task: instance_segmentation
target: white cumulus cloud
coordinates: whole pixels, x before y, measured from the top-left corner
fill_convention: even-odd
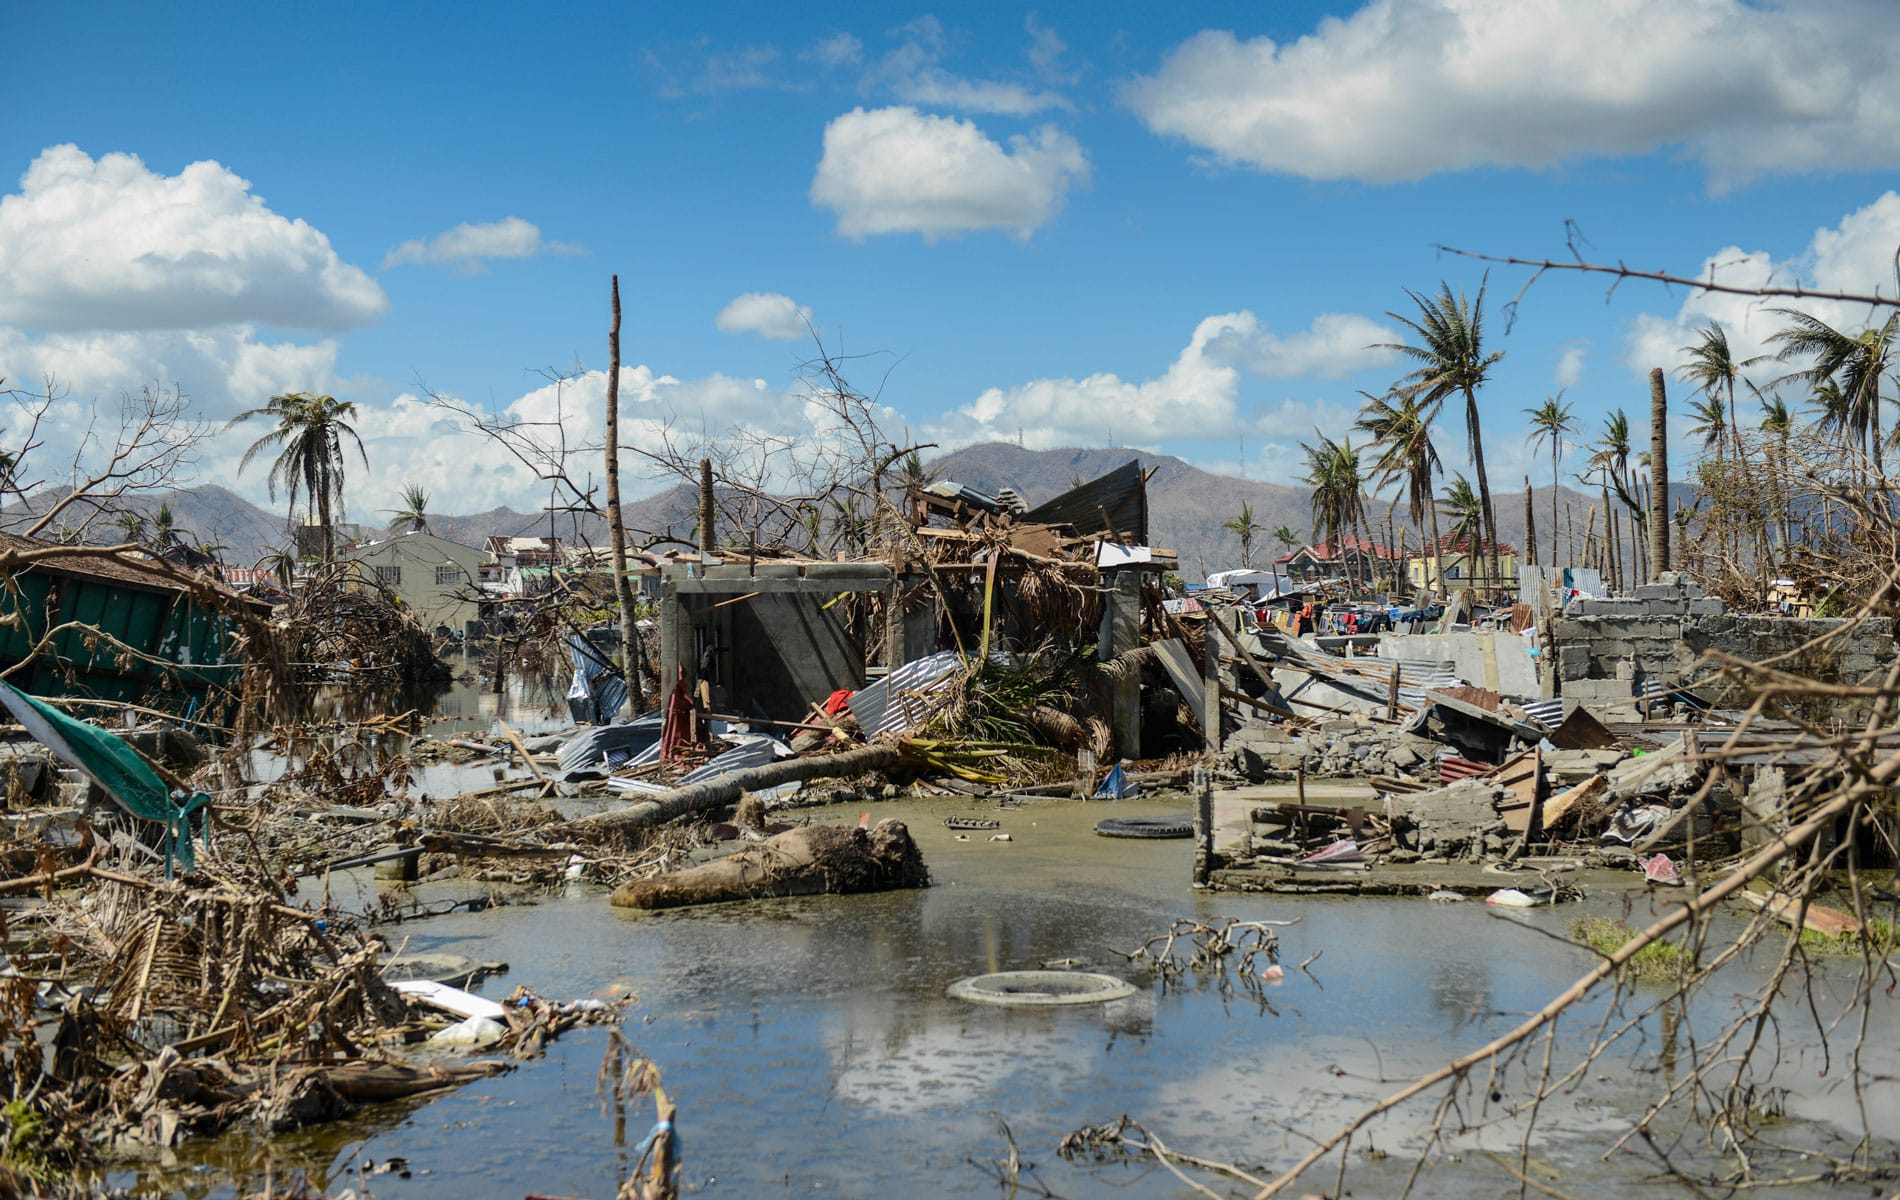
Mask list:
[[[1826,4],[1733,0],[1372,0],[1346,18],[1324,18],[1311,34],[1286,44],[1210,29],[1172,49],[1154,73],[1127,84],[1122,99],[1156,134],[1178,137],[1231,163],[1311,178],[1395,182],[1478,166],[1545,167],[1583,156],[1636,154],[1677,147],[1704,163],[1717,190],[1770,173],[1900,165],[1900,54],[1893,39],[1869,34],[1892,13],[1872,0],[1839,0]]]
[[[476,273],[485,269],[485,260],[526,258],[546,253],[576,254],[585,252],[579,247],[556,241],[545,241],[538,226],[517,216],[509,216],[499,221],[484,223],[464,223],[431,238],[407,240],[390,251],[382,261],[383,270],[405,264],[425,264],[448,265],[463,273]]]
[[[1396,330],[1356,314],[1320,313],[1308,329],[1285,335],[1275,334],[1258,321],[1253,313],[1244,311],[1226,318],[1230,323],[1207,342],[1209,356],[1229,360],[1255,375],[1268,378],[1336,378],[1373,366],[1395,361],[1396,352],[1378,347],[1403,341]]]
[[[44,149],[21,177],[19,191],[0,199],[0,324],[47,332],[172,329],[252,322],[288,328],[336,331],[373,322],[388,303],[376,282],[360,269],[342,261],[325,235],[307,223],[274,213],[243,179],[215,161],[194,162],[175,175],[158,175],[132,154],[113,153],[94,159],[70,143]]]
[[[1389,340],[1389,332],[1367,319],[1347,314],[1322,314],[1309,330],[1283,337],[1268,332],[1251,311],[1240,311],[1203,318],[1182,351],[1160,376],[1140,382],[1112,373],[1041,379],[1005,388],[991,388],[947,416],[931,435],[946,445],[991,440],[1018,440],[1034,449],[1099,444],[1106,438],[1129,444],[1151,446],[1184,439],[1230,438],[1239,435],[1302,437],[1317,424],[1334,428],[1351,419],[1348,409],[1288,399],[1246,414],[1239,401],[1243,373],[1284,379],[1298,375],[1336,375],[1381,363],[1390,352],[1366,350],[1370,340]]]
[[[73,403],[85,405],[137,391],[146,384],[176,385],[208,416],[218,420],[264,403],[271,395],[303,390],[329,392],[336,387],[337,342],[328,338],[313,344],[261,340],[253,327],[239,325],[189,331],[61,333],[34,338],[16,329],[0,327],[0,374],[11,386],[40,391],[48,378],[56,379]]]
[[[833,120],[825,130],[823,154],[810,190],[810,200],[837,213],[839,232],[853,238],[889,233],[916,232],[931,240],[964,232],[999,229],[1025,239],[1057,214],[1071,185],[1087,183],[1089,168],[1084,150],[1072,137],[1052,126],[1010,138],[1007,148],[990,139],[973,123],[955,118],[923,114],[908,106],[867,110],[858,108]]]
[[[1844,216],[1836,225],[1816,230],[1804,248],[1782,260],[1766,249],[1745,250],[1732,245],[1710,253],[1690,276],[1740,288],[1799,285],[1813,291],[1863,295],[1895,293],[1895,247],[1900,245],[1900,195],[1890,190],[1868,204]],[[1713,322],[1724,326],[1735,360],[1774,354],[1779,348],[1768,340],[1788,323],[1775,309],[1799,309],[1852,334],[1885,318],[1864,304],[1808,298],[1764,300],[1754,296],[1692,291],[1673,315],[1643,314],[1632,323],[1625,364],[1642,374],[1657,365],[1672,373],[1687,358],[1682,349],[1700,339],[1700,331]],[[1759,386],[1795,368],[1788,364],[1768,361],[1749,373]]]
[[[809,306],[799,305],[789,297],[778,293],[746,293],[737,297],[724,307],[715,318],[716,328],[726,332],[743,333],[748,332],[776,340],[794,340],[807,336],[811,313]]]

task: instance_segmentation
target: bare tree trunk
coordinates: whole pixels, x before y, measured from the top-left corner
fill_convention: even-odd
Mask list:
[[[1485,538],[1489,539],[1490,573],[1494,581],[1501,576],[1501,566],[1496,519],[1485,466],[1475,396],[1468,388],[1465,393],[1467,404],[1467,419],[1474,470],[1479,487]]]
[[[1531,565],[1537,565],[1539,561],[1535,526],[1534,495],[1528,475],[1525,478],[1525,499],[1524,504],[1526,561]],[[1556,547],[1553,541],[1553,555]]]
[[[1567,531],[1567,544],[1569,551],[1569,560],[1575,565],[1578,557],[1575,524],[1574,519],[1574,508],[1567,502],[1564,506],[1564,514]]]
[[[699,534],[699,548],[702,559],[713,554],[716,548],[713,473],[710,459],[702,459],[700,465]]]
[[[1430,591],[1435,594],[1443,585],[1442,548],[1436,501],[1427,505],[1431,545],[1430,556],[1431,572]]]
[[[1621,569],[1621,546],[1618,534],[1616,515],[1610,504],[1606,480],[1600,480],[1602,504],[1605,520],[1604,532],[1607,567],[1605,582],[1610,594],[1615,595],[1619,589],[1619,573]]]
[[[612,314],[609,338],[610,359],[606,395],[605,465],[607,502],[616,600],[618,604],[622,667],[627,687],[626,714],[631,715],[641,710],[641,673],[637,668],[640,644],[638,640],[633,591],[628,576],[626,532],[621,500],[618,440],[621,307],[616,273],[612,278],[611,293]]]
[[[1650,561],[1649,579],[1653,581],[1670,569],[1671,561],[1669,535],[1667,435],[1667,405],[1663,369],[1657,366],[1650,372],[1651,412],[1651,484],[1649,525]]]

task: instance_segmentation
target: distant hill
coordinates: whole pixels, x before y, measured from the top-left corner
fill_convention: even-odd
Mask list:
[[[928,464],[937,478],[953,480],[989,494],[1011,486],[1032,506],[1138,458],[1153,473],[1148,484],[1152,542],[1178,552],[1184,577],[1196,582],[1210,572],[1241,565],[1238,539],[1221,525],[1239,514],[1242,501],[1252,503],[1254,520],[1264,528],[1253,547],[1256,566],[1282,552],[1270,533],[1284,523],[1312,541],[1309,489],[1298,485],[1215,475],[1175,457],[1124,449],[1078,448],[1031,451],[1006,442],[961,448]],[[117,506],[150,517],[163,504],[171,504],[175,526],[194,540],[216,547],[225,563],[248,564],[286,544],[284,515],[264,510],[217,484],[138,495]],[[549,532],[549,514],[502,507],[470,514],[429,513],[433,533],[476,547],[490,534],[530,536]],[[696,520],[696,489],[683,484],[625,506],[629,528],[691,540]],[[1524,492],[1520,487],[1494,489],[1501,538],[1517,546],[1524,541]],[[604,519],[557,512],[551,525],[555,534],[570,543],[603,546],[608,541]],[[50,489],[34,496],[34,505],[0,508],[0,528],[18,531],[62,493]],[[1595,495],[1564,487],[1559,494],[1580,542]],[[1550,489],[1548,484],[1534,490],[1540,549],[1549,549]],[[1385,500],[1369,501],[1374,540],[1387,542]],[[117,532],[111,517],[99,517],[88,530],[88,541],[106,541]],[[85,514],[77,505],[61,522],[75,526]],[[1399,528],[1407,524],[1402,505],[1393,516]],[[1671,490],[1689,498],[1691,491],[1677,483]],[[1418,534],[1412,533],[1406,544],[1418,546]],[[381,532],[384,524],[361,522]]]
[[[1283,552],[1270,533],[1284,524],[1314,542],[1309,489],[1303,486],[1223,476],[1204,471],[1176,457],[1129,450],[1091,449],[1027,450],[1005,442],[966,447],[933,462],[935,474],[989,493],[1004,486],[1015,488],[1031,506],[1137,458],[1152,474],[1148,486],[1152,542],[1178,552],[1184,577],[1196,582],[1208,573],[1241,565],[1238,538],[1222,524],[1239,515],[1242,502],[1251,503],[1254,521],[1266,530],[1255,538],[1253,559],[1260,566]],[[1501,540],[1514,545],[1523,543],[1525,491],[1494,486],[1493,497]],[[1590,507],[1600,498],[1569,488],[1560,489],[1559,506],[1567,505],[1581,543]],[[1534,490],[1540,547],[1548,556],[1551,490],[1548,484]],[[1373,499],[1367,505],[1374,540],[1386,544],[1386,500]],[[1409,524],[1402,503],[1392,516],[1400,529]],[[1415,531],[1406,538],[1409,547],[1421,545]]]

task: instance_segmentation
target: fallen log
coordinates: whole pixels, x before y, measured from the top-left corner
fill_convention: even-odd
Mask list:
[[[870,829],[852,826],[808,826],[787,831],[739,854],[661,877],[627,883],[611,894],[610,903],[619,907],[655,909],[765,897],[869,892],[928,886],[928,874],[921,853],[902,822],[886,818]]]
[[[568,828],[576,835],[600,835],[658,824],[681,815],[722,808],[736,802],[744,792],[763,790],[786,783],[855,775],[897,766],[900,752],[895,745],[873,744],[836,754],[783,760],[740,770],[706,781],[660,793],[626,808],[589,815],[572,822]]]

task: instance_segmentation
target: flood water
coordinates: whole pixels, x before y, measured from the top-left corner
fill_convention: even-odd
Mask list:
[[[1102,815],[1184,814],[1186,803],[1152,799],[1107,804],[1049,803],[999,813],[1012,842],[956,841],[942,817],[996,811],[967,800],[888,802],[868,811],[906,820],[921,843],[935,886],[917,892],[756,902],[653,914],[612,909],[599,889],[392,927],[392,942],[512,964],[482,989],[498,998],[520,983],[553,997],[637,995],[622,1030],[659,1068],[678,1107],[687,1192],[702,1195],[923,1197],[1000,1194],[981,1164],[1006,1155],[999,1118],[1055,1195],[1168,1197],[1194,1194],[1156,1165],[1064,1163],[1054,1149],[1068,1131],[1131,1113],[1179,1150],[1272,1173],[1372,1098],[1511,1027],[1589,966],[1589,955],[1537,932],[1565,933],[1580,905],[1499,915],[1482,904],[1198,894],[1189,887],[1189,842],[1104,839],[1091,832]],[[650,1106],[619,1121],[602,1110],[595,1088],[607,1034],[583,1028],[554,1043],[546,1058],[423,1103],[371,1111],[348,1124],[266,1143],[238,1136],[180,1150],[178,1166],[144,1173],[146,1185],[223,1196],[301,1171],[319,1188],[365,1187],[377,1197],[612,1196],[652,1118]],[[1574,1094],[1544,1107],[1533,1168],[1555,1185],[1592,1196],[1657,1195],[1653,1161],[1633,1154],[1602,1164],[1603,1131],[1627,1125],[1654,1084],[1655,1038],[1602,1059]],[[1265,991],[1272,1009],[1202,986],[1162,991],[1121,957],[1175,917],[1298,920],[1280,933],[1287,981]],[[1135,997],[1092,1008],[1001,1009],[947,999],[944,989],[958,977],[1068,958],[1138,983]],[[1517,1155],[1508,1130],[1456,1138],[1459,1162],[1426,1174],[1416,1195],[1517,1194],[1486,1151]],[[1374,1125],[1370,1143],[1392,1158],[1355,1156],[1349,1186],[1360,1196],[1397,1194],[1430,1102]],[[1802,1083],[1792,1114],[1849,1121],[1853,1104],[1793,1027],[1784,1046],[1784,1072]],[[1892,1006],[1874,1011],[1872,1069],[1895,1076]],[[358,1166],[403,1159],[409,1174],[357,1179]],[[1291,1194],[1330,1191],[1333,1171],[1323,1169]],[[1875,1091],[1876,1112],[1895,1112],[1892,1083]],[[1726,1014],[1727,992],[1707,1001],[1709,1020]],[[382,884],[357,878],[359,907]],[[1875,1118],[1878,1133],[1900,1135],[1892,1116]],[[855,821],[855,810],[818,812],[819,819]],[[332,894],[350,906],[347,884],[333,879]],[[1322,951],[1307,977],[1294,965]]]

